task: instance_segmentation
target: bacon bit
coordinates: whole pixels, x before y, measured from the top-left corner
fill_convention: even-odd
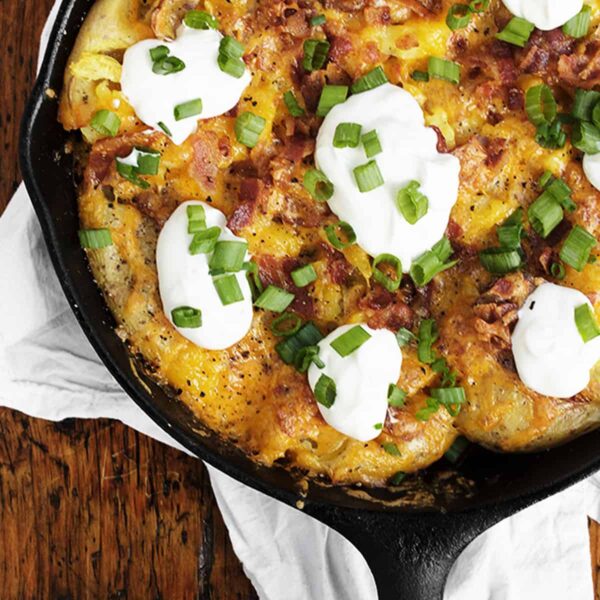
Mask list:
[[[298,12],[294,9],[286,9],[286,14],[283,15],[286,17],[285,26],[282,28],[294,37],[299,38],[304,38],[310,33],[310,29],[308,25],[307,21],[303,12]],[[292,13],[287,11],[295,11]]]
[[[219,138],[218,145],[219,150],[221,154],[224,158],[228,158],[231,154],[231,143],[229,137],[226,135],[224,135]]]
[[[264,185],[263,181],[255,177],[248,177],[241,181],[238,195],[239,201],[245,201],[256,202],[264,191]]]
[[[441,11],[442,5],[442,0],[400,0],[400,3],[412,9],[417,15],[422,16],[427,16],[433,14],[437,14]]]
[[[359,301],[359,306],[367,315],[367,324],[374,329],[387,329],[395,331],[402,327],[412,328],[414,317],[414,312],[402,299],[399,295],[389,292],[379,285],[375,285],[366,296]]]
[[[323,71],[317,71],[305,74],[301,80],[301,92],[307,108],[311,112],[315,112],[317,107],[322,90],[325,83],[325,77]]]
[[[452,219],[450,219],[447,228],[447,234],[450,241],[454,241],[458,240],[462,236],[464,232],[462,227],[458,223]]]
[[[389,24],[391,20],[391,14],[389,6],[370,6],[365,9],[364,14],[366,22],[370,25],[382,25]]]
[[[332,282],[341,285],[345,285],[354,271],[354,267],[348,262],[343,254],[330,246],[329,244],[323,244],[322,247],[323,251],[327,254],[327,268]]]
[[[352,42],[349,38],[338,36],[333,36],[330,43],[331,43],[329,55],[330,60],[338,64],[342,58],[352,51],[353,46]]]
[[[477,136],[486,154],[485,165],[492,168],[498,165],[503,155],[506,148],[506,139],[500,138],[495,138],[491,139],[484,136]]]
[[[435,132],[438,138],[438,141],[436,147],[438,152],[443,153],[448,153],[449,149],[445,138],[442,132],[436,125],[430,126]]]
[[[325,0],[323,5],[327,8],[331,8],[345,12],[353,12],[361,10],[365,7],[366,0]]]
[[[524,110],[524,93],[520,88],[512,87],[507,91],[507,105],[509,109],[513,111],[520,110]]]
[[[251,223],[256,207],[256,202],[252,201],[247,201],[238,205],[234,210],[227,222],[227,226],[234,234],[238,234]]]
[[[408,50],[419,46],[419,41],[417,37],[411,34],[407,34],[398,38],[395,43],[396,47],[403,50]]]
[[[550,268],[553,261],[553,257],[554,253],[552,247],[545,247],[541,252],[539,256],[539,262],[543,269],[546,274],[550,273]]]
[[[284,140],[283,155],[286,159],[292,162],[299,162],[304,158],[313,154],[315,150],[315,140],[313,139],[298,135],[293,136]]]
[[[586,44],[582,53],[574,54],[567,56],[561,56],[558,63],[558,74],[560,79],[564,82],[573,86],[587,89],[591,89],[600,83],[600,41],[593,39]]]
[[[371,41],[366,44],[363,50],[362,56],[367,64],[371,63],[372,64],[379,63],[381,60],[381,55],[377,43]]]
[[[218,172],[218,166],[221,155],[219,148],[219,139],[216,133],[209,131],[203,131],[198,134],[193,144],[193,158],[190,167],[191,175],[199,181],[203,187],[211,190],[215,190],[215,182]]]
[[[528,73],[534,73],[545,77],[552,76],[557,72],[557,64],[560,72],[560,65],[559,61],[563,55],[569,55],[573,53],[576,44],[576,40],[565,36],[559,28],[548,32],[544,32],[537,30],[533,33],[528,43],[524,49],[517,52],[517,68]]]
[[[166,194],[159,194],[151,190],[147,190],[138,194],[133,198],[131,203],[135,206],[145,215],[153,220],[159,228],[162,228],[168,219],[177,207],[178,203],[176,199]]]

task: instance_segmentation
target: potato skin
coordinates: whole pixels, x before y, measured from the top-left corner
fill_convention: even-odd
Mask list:
[[[444,18],[454,0],[441,1],[333,2],[307,4],[278,0],[268,2],[213,0],[204,4],[219,19],[221,30],[242,40],[253,79],[234,112],[199,123],[198,132],[177,147],[162,133],[148,133],[118,89],[118,82],[93,75],[109,73],[128,46],[143,38],[171,38],[185,10],[203,4],[181,1],[98,0],[84,25],[70,59],[61,100],[60,119],[66,129],[80,129],[85,142],[78,155],[84,174],[78,201],[82,228],[110,227],[115,246],[88,254],[91,269],[118,324],[118,333],[135,354],[142,354],[156,380],[178,394],[211,429],[221,432],[262,464],[284,463],[337,484],[384,485],[396,472],[415,472],[440,459],[459,433],[494,450],[529,451],[560,444],[600,423],[600,365],[588,390],[567,402],[541,396],[524,387],[511,364],[510,339],[511,317],[528,291],[548,276],[548,261],[561,241],[540,241],[531,231],[524,245],[529,258],[523,275],[508,276],[509,291],[480,267],[476,252],[495,243],[495,227],[519,207],[526,208],[539,193],[536,181],[547,168],[567,180],[581,209],[567,218],[600,236],[600,197],[583,178],[578,158],[570,146],[553,152],[538,146],[522,106],[523,92],[532,81],[517,70],[520,57],[491,41],[506,15],[499,0],[492,0],[489,12],[474,16],[473,27],[452,34]],[[256,312],[250,334],[233,348],[218,352],[201,350],[178,335],[163,313],[156,281],[155,248],[159,230],[178,204],[193,198],[208,199],[229,218],[229,227],[248,241],[264,282],[282,286],[297,294],[291,309],[326,332],[343,323],[363,321],[376,328],[417,330],[420,319],[435,318],[441,333],[435,349],[457,372],[468,401],[457,418],[442,409],[426,422],[415,417],[440,379],[430,367],[419,362],[415,344],[406,345],[400,387],[409,393],[404,407],[390,409],[380,437],[366,444],[351,440],[329,427],[321,417],[305,377],[278,359],[268,313]],[[300,183],[312,157],[320,120],[312,115],[324,83],[347,84],[382,63],[391,82],[403,86],[421,102],[427,123],[438,131],[440,151],[453,152],[461,162],[461,187],[447,233],[461,262],[420,291],[406,278],[396,293],[389,293],[371,280],[371,260],[357,245],[340,252],[329,245],[322,227],[337,221],[324,204],[315,203]],[[117,175],[114,158],[127,155],[134,146],[152,147],[162,153],[159,175],[146,178],[151,188],[143,191]],[[314,35],[308,20],[323,11],[328,15],[324,30],[331,44],[330,59],[323,71],[305,73],[301,68],[303,40]],[[460,63],[464,76],[460,87],[440,81],[415,82],[410,73],[425,67],[429,55],[446,56]],[[239,144],[234,133],[235,114],[249,109],[267,120],[267,134],[253,151]],[[600,310],[600,269],[590,264],[582,275],[568,268],[565,283],[584,291]],[[122,120],[118,137],[104,140],[88,126],[94,113],[101,108],[115,111]],[[296,288],[290,277],[291,270],[311,261],[319,278],[310,288]],[[283,91],[292,89],[308,111],[303,118],[292,119],[282,100]],[[495,315],[498,293],[514,306],[506,313]],[[386,452],[384,445],[395,444],[398,454]]]

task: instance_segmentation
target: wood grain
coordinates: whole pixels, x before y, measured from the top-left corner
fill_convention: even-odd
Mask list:
[[[69,421],[57,425],[30,418],[14,411],[0,410],[0,589],[3,600],[104,598],[109,599],[163,599],[250,600],[257,597],[235,556],[213,496],[206,471],[198,461],[155,442],[118,423],[107,421]],[[5,50],[0,65],[0,145],[4,158],[0,175],[0,214],[20,181],[17,156],[19,123],[27,96],[33,84],[40,32],[54,0],[4,0],[0,14],[0,36]],[[600,526],[590,520],[590,542],[596,599],[600,600]]]

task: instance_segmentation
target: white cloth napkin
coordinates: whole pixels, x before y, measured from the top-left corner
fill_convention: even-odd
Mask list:
[[[81,331],[59,287],[26,192],[21,185],[0,221],[0,387],[0,405],[16,409],[33,416],[51,420],[107,417],[117,419],[147,435],[181,449],[175,440],[160,429],[126,396],[102,364]],[[600,479],[599,475],[503,521],[478,538],[465,550],[453,568],[446,589],[445,600],[565,600],[593,600],[587,521],[587,515],[600,519]],[[304,514],[251,489],[209,467],[215,495],[231,537],[233,547],[262,600],[374,600],[377,596],[371,573],[359,552],[339,534]],[[55,6],[41,40],[44,48],[56,10]]]

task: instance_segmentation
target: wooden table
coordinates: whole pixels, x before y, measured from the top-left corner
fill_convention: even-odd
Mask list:
[[[233,552],[206,473],[200,462],[155,442],[118,423],[109,421],[68,421],[57,425],[34,419],[13,411],[0,409],[0,596],[7,599],[43,599],[124,598],[171,599],[249,600],[257,597]],[[4,0],[0,17],[0,39],[4,43],[0,68],[0,148],[4,154],[0,174],[0,214],[20,181],[17,159],[18,128],[24,104],[34,80],[38,43],[41,29],[54,0]],[[592,522],[590,532],[595,580],[600,568],[600,528]],[[600,600],[600,588],[596,582],[597,600]]]

